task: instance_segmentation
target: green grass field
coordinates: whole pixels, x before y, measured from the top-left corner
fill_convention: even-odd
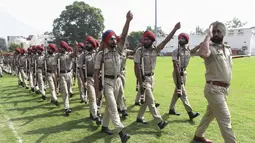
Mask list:
[[[78,142],[93,143],[100,143],[121,142],[117,134],[110,136],[100,132],[102,129],[89,119],[89,112],[88,105],[82,104],[80,102],[77,85],[73,88],[75,96],[70,101],[70,106],[73,111],[69,117],[64,116],[62,100],[61,94],[58,96],[60,103],[60,107],[50,104],[49,98],[45,101],[42,101],[41,97],[23,88],[17,86],[17,78],[6,75],[0,79],[0,143],[13,143],[18,142],[17,136],[21,138],[22,142],[27,143],[41,142],[46,143],[62,143],[66,142],[74,143]],[[135,122],[139,107],[133,105],[136,93],[135,88],[135,78],[133,68],[133,62],[128,59],[127,66],[127,84],[125,90],[125,95],[127,99],[127,104],[129,115],[127,119],[122,121],[126,127],[125,131],[131,135],[129,143],[191,143],[195,130],[206,109],[207,102],[203,94],[203,90],[205,82],[204,74],[205,70],[203,62],[199,57],[191,58],[190,64],[187,70],[188,74],[187,89],[189,101],[194,110],[202,114],[191,123],[180,99],[177,101],[176,110],[181,113],[181,116],[169,116],[168,113],[170,101],[173,93],[174,87],[172,76],[172,66],[171,57],[158,57],[156,69],[154,95],[156,99],[160,104],[159,111],[163,118],[170,123],[164,130],[160,131],[157,127],[148,109],[145,115],[145,119],[150,123],[147,125],[142,125]],[[237,142],[242,143],[255,143],[255,75],[255,58],[253,58],[234,59],[233,70],[233,76],[228,99],[228,103],[231,114],[233,129],[237,138]],[[206,133],[206,137],[212,140],[216,143],[222,143],[223,141],[219,128],[215,120],[210,125]],[[14,127],[15,133],[10,129]],[[111,123],[110,128],[114,128]],[[49,97],[48,90],[46,95]],[[104,112],[104,105],[102,110]]]

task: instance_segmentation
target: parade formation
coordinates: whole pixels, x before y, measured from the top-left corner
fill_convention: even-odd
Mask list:
[[[65,115],[72,116],[72,110],[69,105],[69,101],[73,94],[72,88],[75,84],[77,79],[79,91],[80,102],[84,104],[89,104],[89,108],[90,118],[99,126],[101,126],[101,131],[109,135],[114,133],[108,128],[111,120],[119,135],[121,142],[125,143],[129,140],[130,136],[125,130],[125,126],[121,123],[121,118],[128,118],[129,114],[127,110],[126,99],[124,90],[126,86],[126,71],[125,67],[127,58],[133,59],[134,63],[134,71],[137,81],[137,95],[134,100],[134,105],[141,106],[135,120],[137,123],[148,124],[144,117],[147,106],[160,131],[168,125],[167,121],[163,119],[157,107],[161,105],[156,100],[153,93],[156,62],[157,57],[160,52],[171,39],[177,31],[181,29],[181,23],[177,22],[165,39],[159,44],[155,45],[156,36],[153,32],[148,30],[143,33],[140,42],[134,50],[130,50],[125,46],[125,42],[133,16],[129,10],[126,15],[126,21],[120,37],[112,30],[106,30],[103,34],[101,39],[97,39],[89,35],[84,38],[84,42],[74,42],[73,47],[65,41],[60,41],[55,44],[52,43],[44,45],[32,45],[27,49],[17,47],[13,53],[0,54],[0,77],[3,78],[3,71],[18,78],[18,85],[41,96],[42,100],[49,98],[52,104],[62,107]],[[172,56],[173,72],[172,72],[175,88],[169,107],[168,115],[181,115],[176,111],[175,104],[179,98],[182,102],[187,112],[187,116],[192,120],[201,114],[191,107],[185,87],[187,79],[187,70],[191,56],[195,54],[203,58],[206,71],[205,75],[206,81],[204,89],[204,95],[208,103],[207,110],[200,122],[194,135],[193,140],[198,142],[207,143],[213,142],[205,138],[204,134],[211,121],[215,118],[220,128],[221,135],[226,143],[236,143],[236,138],[231,128],[230,113],[226,101],[232,75],[232,59],[231,48],[227,45],[223,44],[223,39],[226,34],[226,26],[222,23],[217,21],[209,25],[204,41],[192,49],[189,48],[189,35],[185,33],[178,34],[178,48],[173,51]],[[101,109],[103,101],[105,101],[105,109]],[[50,95],[46,95],[46,90],[50,90]],[[62,100],[58,98],[58,94],[62,94]]]

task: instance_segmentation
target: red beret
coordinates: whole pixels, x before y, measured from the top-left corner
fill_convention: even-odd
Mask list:
[[[79,47],[84,48],[85,47],[83,43],[80,42],[76,45]]]
[[[66,49],[67,51],[69,47],[68,45],[65,41],[61,41],[60,44],[60,46]]]
[[[178,35],[178,39],[181,39],[179,38],[184,37],[187,41],[188,43],[189,41],[189,35],[185,33],[181,33]]]
[[[72,46],[71,48],[69,45],[67,51],[72,52],[73,52]]]
[[[148,30],[143,33],[143,38],[146,37],[148,37],[154,41],[156,40],[156,35],[151,31]]]
[[[27,49],[28,51],[32,51],[32,48],[31,47]]]
[[[21,48],[20,51],[22,53],[26,53],[26,50],[23,48]]]
[[[44,48],[41,46],[39,45],[35,48],[38,50],[44,51]]]
[[[36,50],[36,46],[32,46],[32,50]]]
[[[15,51],[19,53],[21,52],[19,48],[15,48]]]
[[[84,41],[85,43],[87,41],[91,43],[94,48],[96,48],[96,39],[92,38],[94,37],[88,36],[87,36]]]
[[[51,48],[53,51],[54,52],[58,51],[57,50],[56,46],[54,45],[56,44],[50,44],[49,43],[48,48]]]

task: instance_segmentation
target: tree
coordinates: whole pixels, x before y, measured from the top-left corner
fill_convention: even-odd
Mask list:
[[[15,43],[11,43],[9,47],[8,48],[9,51],[14,51],[15,49],[16,48],[20,48],[21,45]]]
[[[128,40],[130,45],[129,48],[133,50],[140,42],[142,36],[144,32],[145,31],[134,31],[132,32],[128,35],[127,40]]]
[[[100,9],[93,7],[90,6],[84,2],[80,2],[76,1],[71,5],[66,6],[65,10],[63,10],[59,17],[54,20],[53,25],[53,33],[57,40],[73,41],[75,40],[79,42],[83,41],[87,35],[93,36],[95,38],[99,38],[100,34],[103,32],[104,26],[104,19]]]
[[[160,28],[162,27],[157,27],[157,37],[165,37],[166,35],[166,33]],[[155,34],[155,27],[154,30],[151,26],[147,26],[147,30],[153,31]]]
[[[248,22],[243,22],[238,18],[235,17],[231,20],[226,22],[225,24],[227,28],[237,28],[245,26],[247,23]]]
[[[191,35],[204,35],[205,34],[205,30],[204,30],[199,26],[198,25],[195,29],[195,32],[192,31],[190,34]]]

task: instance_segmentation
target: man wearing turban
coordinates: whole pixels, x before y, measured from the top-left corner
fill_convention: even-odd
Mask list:
[[[153,32],[148,30],[143,33],[142,41],[143,45],[143,46],[138,48],[135,53],[134,58],[135,70],[135,74],[138,81],[139,86],[139,90],[138,91],[143,99],[145,98],[144,102],[140,107],[140,109],[137,117],[136,122],[146,124],[149,122],[144,121],[144,114],[148,105],[148,107],[151,113],[159,128],[162,129],[166,127],[168,123],[168,122],[163,120],[158,110],[155,105],[154,96],[152,92],[153,91],[154,81],[154,72],[156,64],[156,59],[158,54],[172,38],[177,30],[180,29],[180,23],[177,23],[174,28],[168,36],[157,46],[155,46],[156,36]]]
[[[232,55],[230,47],[223,44],[223,39],[226,34],[226,28],[224,24],[220,22],[216,21],[211,24],[208,31],[206,36],[203,42],[200,46],[200,50],[198,52],[199,56],[204,59],[205,66],[206,70],[205,76],[206,82],[204,89],[204,95],[207,100],[208,104],[207,109],[205,114],[201,120],[199,125],[196,130],[193,140],[205,143],[209,143],[213,142],[204,137],[204,133],[211,122],[215,117],[218,124],[225,143],[236,143],[236,138],[233,132],[231,124],[230,113],[226,100],[228,94],[230,83],[232,76],[232,59],[231,55]]]

